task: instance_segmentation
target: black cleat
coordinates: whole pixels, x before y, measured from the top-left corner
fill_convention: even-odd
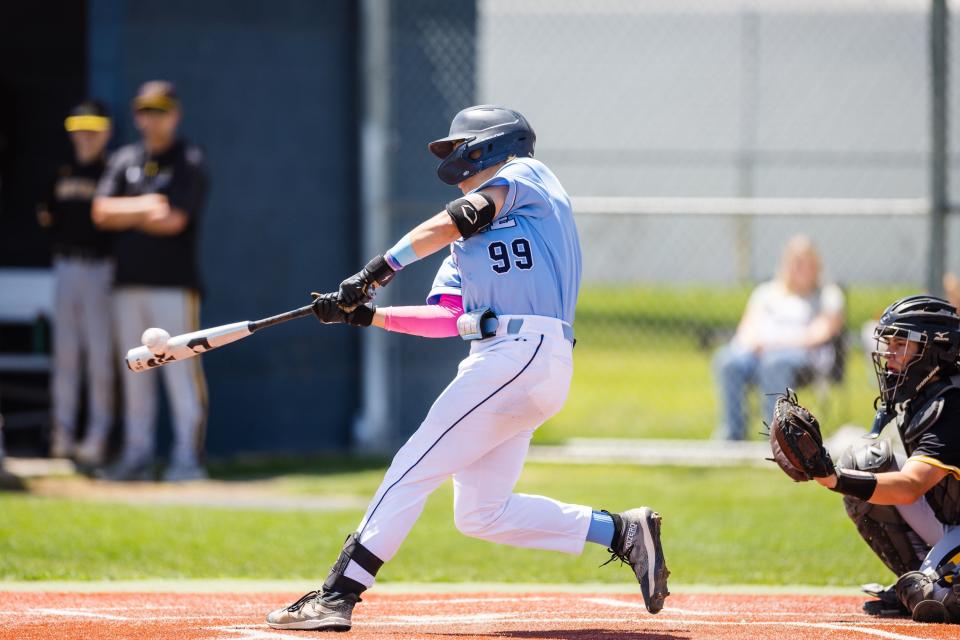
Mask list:
[[[668,570],[665,561],[660,538],[661,528],[661,516],[646,506],[614,515],[616,533],[612,548],[607,550],[613,554],[610,560],[619,559],[632,567],[639,583],[646,608],[650,613],[655,614],[663,608],[665,599],[669,594],[667,587]]]
[[[889,603],[879,599],[866,601],[862,606],[863,611],[868,615],[880,617],[908,617],[912,614],[900,603]]]
[[[868,615],[880,617],[910,617],[910,611],[902,604],[897,596],[894,584],[888,587],[875,583],[861,586],[861,591],[877,599],[868,601],[863,604],[863,611]]]
[[[353,608],[360,598],[354,594],[326,593],[319,591],[313,591],[306,594],[293,604],[269,613],[266,619],[268,626],[275,629],[336,631],[347,631],[351,629]]]

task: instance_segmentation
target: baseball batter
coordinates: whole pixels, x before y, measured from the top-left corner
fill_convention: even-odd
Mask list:
[[[441,160],[437,171],[442,182],[458,186],[464,195],[404,236],[396,245],[342,282],[338,292],[315,296],[314,310],[321,322],[368,326],[428,337],[461,337],[470,342],[470,354],[460,363],[457,375],[435,402],[421,425],[396,454],[356,531],[349,535],[322,588],[267,616],[269,626],[280,629],[348,630],[353,609],[384,563],[393,557],[420,514],[430,493],[448,478],[454,478],[454,523],[463,534],[503,544],[579,554],[587,541],[600,544],[635,570],[647,609],[654,614],[664,606],[668,575],[660,540],[660,516],[645,506],[614,515],[542,496],[513,493],[534,431],[563,406],[571,382],[574,314],[581,278],[580,246],[568,196],[554,174],[534,157],[535,133],[520,113],[501,106],[479,105],[456,114],[447,137],[431,142],[428,149]],[[448,246],[450,250],[435,279],[425,306],[375,308],[369,304],[375,289],[386,285],[406,266]]]

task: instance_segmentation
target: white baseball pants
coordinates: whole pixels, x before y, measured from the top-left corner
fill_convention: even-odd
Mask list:
[[[174,446],[171,457],[172,465],[187,466],[197,465],[203,451],[207,407],[207,391],[200,358],[192,358],[185,361],[142,372],[132,372],[124,366],[122,377],[124,396],[124,459],[132,463],[151,460],[155,450],[155,429],[159,376],[163,377],[167,394],[170,401],[174,436]],[[148,327],[160,327],[175,335],[199,330],[199,296],[195,291],[179,288],[126,286],[117,288],[114,294],[114,311],[120,355],[139,345],[142,332]]]
[[[449,477],[454,477],[454,523],[463,534],[504,544],[579,554],[583,549],[592,514],[591,507],[561,503],[548,497],[512,493],[522,469],[533,432],[548,418],[558,412],[565,402],[572,376],[572,344],[557,332],[527,332],[472,342],[469,356],[460,363],[457,376],[436,400],[419,428],[396,454],[359,527],[360,543],[385,562],[393,557],[420,514],[430,493]],[[352,561],[344,574],[370,587],[373,577]]]
[[[935,572],[938,567],[948,561],[955,562],[960,561],[960,526],[944,524],[938,519],[926,498],[922,496],[913,503],[905,505],[896,505],[897,510],[913,531],[923,539],[925,543],[931,547],[921,566],[919,570],[930,573]],[[946,590],[944,587],[936,586],[935,591],[940,598]],[[896,468],[902,468],[904,460],[901,455],[896,461]]]
[[[82,373],[86,369],[88,398],[87,402],[88,420],[86,435],[89,442],[104,442],[109,434],[114,412],[114,374],[115,366],[110,309],[110,299],[113,274],[113,262],[107,259],[84,259],[57,256],[54,260],[53,269],[55,277],[55,311],[53,321],[53,349],[52,392],[54,427],[60,435],[71,440],[76,436]]]

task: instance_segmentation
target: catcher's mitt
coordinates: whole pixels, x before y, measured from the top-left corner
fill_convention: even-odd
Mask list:
[[[834,465],[827,450],[823,446],[822,437],[817,419],[805,408],[798,404],[795,392],[787,387],[786,393],[778,395],[772,421],[769,427],[769,437],[774,461],[796,482],[806,481],[819,477],[826,477],[835,472]]]

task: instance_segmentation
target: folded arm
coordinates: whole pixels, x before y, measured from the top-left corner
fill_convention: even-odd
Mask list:
[[[91,214],[94,223],[101,229],[116,231],[137,229],[153,235],[175,235],[183,231],[188,222],[188,216],[181,210],[171,207],[166,196],[158,194],[146,194],[141,196],[119,197],[107,197],[101,196],[94,199]]]

